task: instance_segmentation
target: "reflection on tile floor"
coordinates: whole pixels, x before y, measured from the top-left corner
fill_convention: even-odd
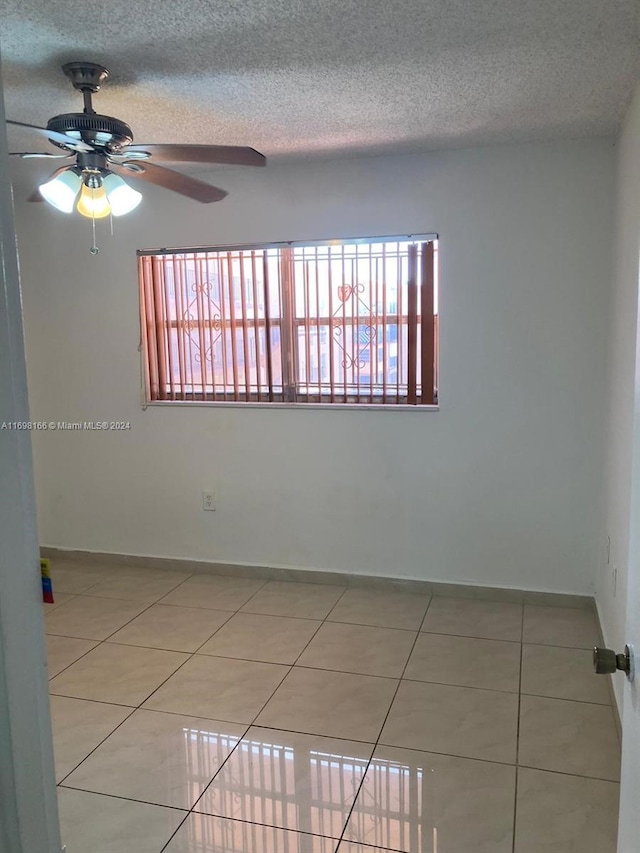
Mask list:
[[[162,853],[234,853],[238,851],[254,853],[334,853],[336,842],[329,838],[279,829],[269,826],[220,818],[202,814],[191,813]]]
[[[207,577],[126,567],[109,569],[71,564],[60,567],[60,600],[45,608],[62,834],[69,853],[487,853],[615,853],[619,750],[609,696],[592,672],[587,648],[599,631],[591,611],[460,598],[436,598],[403,592],[227,577]]]
[[[276,730],[251,727],[196,805],[196,811],[233,819],[247,821],[339,839],[349,816],[371,758],[374,745]]]

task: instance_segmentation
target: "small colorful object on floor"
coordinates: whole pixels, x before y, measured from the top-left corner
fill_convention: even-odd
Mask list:
[[[51,574],[50,569],[50,560],[41,557],[40,562],[42,581],[43,602],[48,603],[54,603]]]

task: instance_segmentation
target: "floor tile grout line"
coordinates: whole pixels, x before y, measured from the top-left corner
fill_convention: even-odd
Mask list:
[[[293,669],[293,665],[289,665],[287,671],[263,704],[254,716],[251,721],[248,725],[242,737],[238,741],[225,760],[220,766],[216,772],[205,787],[189,811],[189,815],[193,812],[195,808],[219,774],[223,769],[227,762],[235,751],[238,746],[243,738],[246,737],[247,733],[251,727],[255,726],[257,718],[262,712],[268,703],[273,697]],[[247,602],[250,601],[252,597],[246,602],[242,606],[244,607]],[[265,587],[266,582],[260,588],[261,589]],[[239,609],[236,613],[242,612]],[[260,590],[256,590],[255,595]],[[212,636],[215,636],[216,631]],[[191,656],[194,657],[195,653]]]
[[[523,642],[522,646],[533,646],[537,648],[552,648],[576,651],[588,651],[592,652],[595,644],[587,646],[583,645],[578,646],[574,645],[566,645],[546,643],[536,643],[529,641]]]
[[[204,577],[227,578],[232,580],[237,579],[235,575],[210,575],[198,573],[191,573],[173,588],[164,594],[153,603],[158,604],[163,603],[165,598],[173,594],[189,581],[196,577]],[[267,580],[262,585],[255,590],[247,601],[263,588]],[[189,607],[189,605],[175,605],[169,602],[163,606],[178,606]],[[216,608],[195,607],[194,609],[198,609],[207,610]],[[239,608],[235,609],[236,610],[224,611],[234,613],[238,612]],[[251,578],[243,578],[249,580]]]
[[[363,773],[362,778],[353,799],[351,807],[344,823],[336,851],[338,851],[342,843],[348,825],[354,810],[355,806],[364,784],[368,772],[379,744],[381,736],[402,683],[402,679],[414,650],[420,634],[418,629],[410,651],[408,655],[397,686],[392,697],[380,728],[369,759]],[[430,596],[426,604],[425,611],[421,624],[423,624],[434,597]]]
[[[141,643],[126,642],[114,639],[115,635],[124,629],[126,625],[104,640],[70,637],[66,635],[51,634],[47,636],[60,636],[69,639],[84,640],[99,643],[105,642],[111,645],[118,645],[133,648],[143,648],[148,650],[165,651],[193,655],[268,664],[289,666],[298,665],[297,662],[327,620],[311,619],[304,619],[304,621],[315,621],[319,623],[315,631],[293,663],[255,658],[246,658],[225,654],[202,652],[202,648],[237,615],[258,616],[270,614],[250,614],[239,611],[215,611],[217,612],[229,612],[228,618],[208,637],[194,650],[172,647],[145,645]],[[389,676],[351,670],[330,669],[326,667],[303,665],[304,668],[315,669],[376,677],[397,679],[397,675]],[[346,623],[328,622],[328,624],[349,624],[355,627],[370,627],[376,630],[400,630],[406,634],[416,634],[418,630],[389,628],[382,626],[368,626],[352,623]],[[274,616],[273,618],[282,619],[297,619],[297,617]],[[420,681],[421,679],[414,678],[406,680]],[[497,691],[501,692],[515,692],[513,691]],[[478,688],[482,689],[494,689],[492,688]],[[145,611],[138,615],[143,615]]]
[[[295,664],[291,664],[283,677],[256,714],[247,728],[243,736],[244,739],[250,729],[256,725],[256,721],[258,717],[266,707],[285,680],[293,670]],[[241,738],[231,751],[225,760],[221,765],[205,787],[190,810],[191,814],[197,805],[204,796],[206,792],[213,783],[236,749],[241,741]],[[326,619],[326,615],[325,618],[320,624],[312,636],[315,636]],[[346,587],[337,600],[340,600],[346,591]],[[256,616],[261,614],[252,614]],[[308,642],[311,642],[312,637]]]
[[[354,587],[346,586],[336,601],[322,620],[313,635],[297,657],[292,666],[299,666],[298,662],[310,644],[322,628],[326,623],[335,624],[345,624],[356,625],[359,627],[371,627],[375,628],[387,626],[376,626],[362,625],[359,623],[340,622],[337,620],[331,620],[330,617],[333,612],[347,592]],[[317,669],[323,671],[344,672],[341,670],[329,670],[324,668],[314,667],[302,667],[300,668]],[[355,674],[368,675],[367,673],[345,673],[348,674]],[[390,676],[371,676],[374,677],[383,677],[396,678]],[[405,630],[411,632],[412,629],[395,629],[398,630]]]
[[[117,629],[109,634],[106,638],[105,638],[100,642],[106,642],[117,633],[136,619],[145,613],[149,610],[154,606],[155,602],[153,602],[146,606],[143,610]]]
[[[349,587],[346,587],[321,621],[313,635],[296,658],[292,666],[296,666],[300,658],[321,629],[327,622],[330,615],[345,595]]]
[[[189,810],[190,815],[194,811],[197,805],[204,796],[217,777],[222,771],[225,766],[242,741],[247,735],[250,729],[255,726],[256,719],[281,685],[293,667],[291,666],[286,674],[285,674],[264,704],[249,723],[243,723],[239,725],[246,725],[246,728],[242,736],[237,742],[206,785],[192,806]]]
[[[255,581],[262,580],[262,582],[249,596],[246,601],[233,612],[240,612],[242,608],[248,604],[257,594],[263,590],[265,586],[269,583],[269,579],[257,579],[256,577]],[[215,577],[228,577],[239,580],[243,578],[236,578],[232,575],[221,575]],[[246,580],[253,580],[250,578],[244,578]]]
[[[147,695],[137,707],[142,710],[142,706],[153,697],[158,690],[162,687],[188,663],[195,657],[195,653],[184,653],[188,657],[179,666]],[[155,709],[145,709],[148,710],[157,710]]]
[[[289,670],[264,704],[258,713],[257,713],[244,736],[246,737],[247,732],[253,727],[256,727],[256,720],[264,710],[282,684],[283,684],[285,680],[292,672],[297,661],[326,622],[328,617],[335,607],[346,593],[348,588],[347,586],[345,588],[336,601],[321,621],[313,635],[309,640],[297,657],[293,664],[291,664]],[[190,811],[193,812],[197,804],[203,797],[207,789],[211,786],[226,762],[226,760],[211,780]],[[336,851],[340,842],[339,838],[336,845]],[[252,614],[256,616],[261,614]],[[269,727],[261,727],[265,729]],[[279,730],[275,728],[271,730]],[[230,754],[227,759],[227,761],[231,754]],[[267,613],[262,615],[268,615]],[[367,767],[368,769],[368,762]],[[364,780],[364,773],[363,778]]]
[[[314,838],[328,839],[337,842],[339,839],[334,836],[324,835],[320,833],[277,826],[268,823],[264,823],[257,820],[249,820],[241,818],[224,816],[200,811],[193,811],[194,814],[217,819],[233,821],[237,823],[248,824],[254,826],[258,826],[281,832],[290,832],[299,835],[307,836]],[[251,851],[246,851],[246,853],[251,853]]]
[[[253,727],[257,727],[277,731],[293,731],[291,730],[284,730],[273,727],[256,725],[256,721],[281,686],[294,669],[295,663],[290,666],[288,671],[253,719],[243,737],[246,737],[247,732]],[[352,806],[346,819],[343,827],[343,831],[337,842],[336,850],[341,842],[343,834],[354,806],[370,764],[376,744],[373,744],[370,758],[368,760],[364,770],[360,784],[354,796]],[[321,622],[313,636],[307,643],[296,659],[296,662],[306,649],[321,628],[327,621],[329,615],[336,606],[347,591],[348,587],[346,587]],[[193,812],[200,801],[228,761],[240,742],[234,748],[215,774],[196,801],[189,813]],[[416,630],[416,635],[410,652],[405,663],[404,671],[408,663],[409,658],[417,641],[419,632]],[[398,686],[390,703],[385,720],[385,722],[400,684],[398,679]],[[428,609],[431,599],[429,599],[425,611]],[[372,744],[368,740],[361,743]],[[380,730],[380,734],[384,725],[384,721]],[[312,733],[306,733],[312,736]]]
[[[61,589],[56,590],[62,594],[76,595],[98,598],[107,598],[111,600],[132,600],[130,599],[120,599],[116,596],[112,597],[108,596],[91,596],[90,592],[98,586],[110,580],[113,580],[124,577],[121,575],[117,575],[110,577],[103,577],[98,581],[85,589],[82,592],[68,593]],[[162,594],[161,598],[173,592],[194,575],[189,575],[179,582],[170,590]],[[52,579],[55,587],[55,575]]]
[[[455,758],[468,761],[480,762],[494,765],[535,770],[575,778],[590,779],[618,784],[618,780],[595,776],[558,770],[526,764],[517,765],[513,763],[452,753],[439,752],[432,749],[427,749],[383,743],[379,737],[375,742],[323,734],[295,729],[282,729],[276,726],[264,725],[257,725],[254,721],[250,723],[230,720],[222,720],[215,718],[216,722],[227,723],[246,728],[244,733],[238,742],[245,738],[250,728],[260,728],[265,730],[296,734],[300,734],[304,736],[326,738],[332,740],[374,746],[374,750],[379,746],[394,748],[415,752]],[[108,704],[114,707],[125,708],[132,712],[109,734],[112,734],[138,710],[155,714],[166,714],[172,716],[188,717],[198,720],[204,720],[213,721],[213,717],[187,713],[143,708],[139,706],[127,706],[104,702],[100,700],[81,699],[77,701],[90,702],[97,704]],[[78,699],[76,697],[60,696],[64,698]],[[104,743],[104,739],[100,744]]]
[[[245,727],[244,733],[238,737],[238,744],[244,739],[251,728],[257,728],[275,732],[298,734],[308,737],[316,737],[336,741],[341,741],[369,746],[376,748],[380,746],[403,750],[459,759],[465,761],[470,761],[502,766],[534,770],[546,773],[551,773],[562,776],[608,782],[612,784],[619,784],[619,780],[582,773],[576,773],[528,764],[516,764],[512,762],[499,761],[495,759],[489,759],[453,753],[445,753],[431,749],[403,746],[383,742],[378,738],[375,742],[356,739],[352,737],[348,738],[334,735],[321,734],[297,729],[283,729],[277,726],[256,724],[255,720],[249,723],[229,720],[222,720],[215,718],[198,715],[128,706],[114,705],[112,706],[130,709],[131,713],[110,733],[112,734],[125,722],[131,717],[133,712],[140,710],[147,713],[158,714],[166,714],[172,716],[187,717],[199,720],[227,723],[241,727]],[[99,702],[95,700],[78,700],[100,704],[113,704]],[[74,699],[77,697],[60,697]],[[215,775],[217,776],[219,769]],[[100,745],[104,742],[105,738]]]
[[[353,622],[348,620],[332,618],[331,613],[339,601],[333,606],[327,617],[321,620],[316,617],[296,616],[268,613],[255,613],[242,610],[263,587],[257,590],[238,608],[206,607],[190,604],[174,604],[170,602],[165,602],[165,598],[193,577],[197,577],[201,575],[192,575],[172,590],[159,598],[152,601],[147,601],[129,598],[113,598],[105,596],[92,596],[81,593],[63,593],[66,595],[70,595],[71,599],[88,597],[100,600],[125,602],[131,604],[144,604],[148,606],[139,615],[153,605],[158,605],[200,610],[214,610],[234,614],[273,616],[279,618],[293,618],[309,621],[327,621],[333,623],[403,631],[414,631],[416,628],[406,628],[395,625],[383,625],[366,622]],[[423,634],[434,634],[440,636],[449,636],[464,639],[484,640],[494,642],[503,642],[518,643],[545,648],[556,648],[589,651],[593,648],[593,644],[575,645],[568,645],[560,643],[535,642],[491,636],[493,637],[440,631],[426,630],[421,626],[418,631]],[[45,616],[57,610],[70,602],[66,601],[45,612]],[[360,587],[345,587],[340,599],[346,592]]]
[[[190,713],[162,710],[133,706],[120,705],[113,703],[106,703],[99,700],[78,699],[74,697],[64,696],[60,694],[51,694],[61,698],[67,698],[84,702],[92,702],[96,704],[108,704],[115,707],[128,709],[132,712],[137,711],[153,714],[162,714],[177,717],[186,717],[207,722],[223,723],[248,728],[258,728],[275,732],[298,734],[310,737],[315,737],[338,741],[343,741],[347,743],[364,744],[368,746],[372,745],[373,741],[363,741],[353,737],[349,738],[333,735],[317,734],[319,733],[292,729],[283,729],[278,727],[250,722],[239,722],[235,720],[228,720]],[[488,761],[485,759],[471,759],[469,760]],[[501,762],[488,762],[492,764]]]
[[[127,577],[126,574],[121,574],[117,573],[108,577],[103,577],[98,581],[89,587],[82,593],[76,593],[79,594],[87,594],[101,584],[111,580],[124,579],[135,580],[139,579],[132,576]],[[177,583],[172,589],[162,595],[168,595],[192,577],[193,577],[193,574],[187,574],[187,576]],[[152,571],[154,570],[139,569],[138,567],[137,571]],[[106,596],[92,596],[101,598]],[[55,577],[53,579],[55,583]]]
[[[199,653],[200,649],[205,645],[236,615],[238,611],[230,612],[230,614],[218,628],[195,650],[190,653],[193,657],[194,656]],[[226,611],[217,611],[220,612],[228,612]]]
[[[138,707],[125,706],[116,706],[130,708],[131,713],[82,759],[57,785],[63,787],[73,787],[63,783],[74,772],[127,721],[138,711],[154,714],[167,714],[175,716],[214,721],[212,717],[200,717],[190,714],[181,713]],[[129,799],[154,805],[177,809],[188,812],[184,819],[191,813],[206,791],[241,742],[246,736],[253,723],[240,723],[233,721],[218,720],[217,722],[228,722],[233,725],[244,727],[244,732],[238,738],[234,746],[224,760],[212,778],[203,789],[193,806],[187,809],[176,806],[166,806],[166,804],[153,803],[149,801],[96,791],[86,791],[92,793],[96,793],[123,799]],[[96,701],[94,700],[81,700],[85,701]]]
[[[422,679],[414,677],[409,678],[405,676],[401,676],[401,681],[420,684],[433,684],[438,686],[449,687],[466,690],[478,690],[486,692],[514,696],[518,695],[518,691],[484,687],[473,685]],[[378,677],[388,677],[386,676],[375,676]]]
[[[158,690],[174,675],[187,663],[195,656],[195,653],[183,653],[188,655],[188,656],[174,671],[165,679],[149,694],[137,705],[135,707],[129,706],[118,706],[121,707],[132,707],[132,710],[130,714],[128,714],[126,718],[111,732],[93,749],[89,752],[75,768],[71,771],[69,772],[74,772],[79,768],[81,764],[89,758],[98,747],[102,745],[111,735],[115,733],[116,730],[120,728],[120,726],[124,724],[127,720],[131,718],[136,711],[151,711],[159,713],[166,713],[161,711],[157,711],[154,709],[144,708],[142,707],[157,691]],[[94,648],[98,648],[101,645],[108,642],[109,638],[110,637],[126,626],[126,625],[123,625],[104,640],[100,641],[96,647]],[[134,621],[134,619],[141,615],[149,609],[149,607],[147,607],[140,613],[126,624],[130,624],[130,622]],[[239,725],[247,725],[247,727],[244,734],[245,734],[245,736],[247,731],[250,726],[244,723],[240,723]],[[181,715],[176,714],[176,716],[192,716],[194,715],[184,714],[179,714]],[[119,644],[126,648],[137,648],[135,647],[127,646],[124,644]],[[227,757],[219,769],[220,770],[221,770],[229,756],[227,756]],[[192,812],[190,808],[187,813],[187,817],[190,812]],[[199,718],[202,719],[212,719],[207,717],[202,717],[204,718]],[[71,774],[67,774],[64,778],[64,779],[69,778],[67,777]],[[233,749],[229,754],[230,755],[235,749],[235,745]],[[116,645],[115,643],[111,643],[111,645]],[[219,626],[218,630],[223,626]],[[215,632],[210,636],[214,636]],[[200,798],[200,797],[195,801],[197,802]],[[76,697],[68,697],[71,698],[78,698]],[[208,643],[208,640],[204,641]],[[93,649],[89,651],[94,651],[94,649]],[[93,700],[95,701],[100,701],[98,700]],[[184,580],[188,580],[188,578]],[[153,604],[149,606],[153,606]],[[226,621],[225,623],[222,624],[226,624]],[[203,791],[204,794],[204,791],[206,788]]]
[[[336,669],[297,663],[302,655],[316,636],[323,623],[321,623],[293,663],[288,662],[239,657],[202,652],[201,649],[231,620],[232,615],[212,633],[195,651],[189,650],[120,642],[113,639],[120,629],[105,640],[75,637],[57,634],[48,634],[47,636],[96,643],[93,647],[82,654],[54,675],[49,677],[50,682],[103,644],[134,649],[143,649],[151,651],[164,651],[175,654],[232,660],[276,666],[285,666],[311,670],[394,680],[400,679],[407,682],[427,684],[471,690],[478,690],[509,695],[519,695],[564,702],[568,702],[605,708],[612,707],[610,702],[601,702],[590,699],[583,699],[522,690],[510,690],[422,678],[366,672],[342,669]],[[100,702],[105,700],[86,700]],[[86,697],[69,697],[81,699]],[[413,633],[407,629],[406,633]]]
[[[196,650],[192,651],[188,651],[164,649],[160,649],[150,646],[150,647],[133,644],[120,643],[119,645],[142,648],[155,649],[163,651],[175,651],[192,656],[198,653],[201,648],[214,637],[217,632],[229,622],[231,618],[239,613],[239,609],[233,610],[220,610],[216,608],[191,608],[187,607],[186,609],[197,609],[205,612],[210,610],[219,613],[228,613],[229,615],[222,624],[218,626],[215,631],[200,644]],[[108,637],[102,642],[107,642],[118,633],[150,609],[148,608],[139,614]],[[167,606],[184,607],[184,605],[163,605]],[[161,603],[162,600],[155,602],[153,606]]]
[[[192,604],[187,605],[183,604],[177,604],[172,602],[158,601],[157,604],[161,604],[168,607],[183,608],[193,609],[205,612],[210,611],[223,612],[227,612],[233,615],[260,616],[271,616],[275,618],[281,618],[294,619],[306,621],[320,621],[315,617],[293,616],[269,613],[263,613],[243,611],[244,604],[238,609],[225,608],[218,606],[217,608],[200,606]]]
[[[352,737],[348,738],[297,729],[284,729],[271,725],[241,722],[216,718],[215,722],[247,727],[247,731],[251,728],[258,728],[270,731],[297,734],[310,737],[316,737],[358,744],[380,746],[420,753],[454,758],[466,761],[478,762],[505,767],[516,767],[515,763],[453,753],[446,753],[431,749],[426,749],[376,741],[365,741]],[[190,717],[196,720],[214,721],[213,717],[189,713],[125,706],[115,706],[131,708],[132,711],[139,710],[150,713],[163,714],[174,716]],[[536,770],[580,778],[608,781],[618,785],[618,781],[606,778],[574,773],[530,765],[522,764],[521,768]],[[95,700],[80,700],[84,701],[97,701]],[[77,698],[75,697],[62,697],[66,698]],[[112,703],[99,703],[103,704],[114,704]]]
[[[273,614],[265,614],[249,613],[239,609],[232,615],[261,616],[272,616],[275,618],[301,618],[306,620],[304,621],[316,621],[320,623],[311,638],[305,646],[303,650],[304,651],[320,629],[326,620],[327,617],[321,620],[317,618],[313,619],[309,617],[274,616]],[[273,664],[275,662],[269,661],[255,661],[254,659],[236,658],[230,658],[228,659],[240,660],[244,660],[261,663],[269,663]],[[302,653],[302,651],[292,664],[286,664],[278,663],[275,665],[294,666]],[[206,640],[198,649],[194,654],[207,654],[205,653],[200,653],[200,649],[210,640]],[[210,657],[228,657],[223,655],[207,655]],[[337,600],[340,600],[346,591],[346,587]],[[229,619],[223,624],[225,625],[231,620]],[[251,599],[241,606],[244,607]],[[216,631],[209,639],[215,636]]]
[[[322,672],[330,672],[348,675],[357,675],[367,678],[375,678],[419,684],[430,684],[462,690],[477,690],[489,693],[516,696],[526,696],[558,702],[568,702],[602,708],[610,708],[611,704],[590,700],[556,696],[539,693],[484,687],[473,685],[439,681],[401,675],[386,675],[375,673],[315,666],[297,663],[299,659],[320,630],[322,623],[297,657],[294,663],[275,661],[259,660],[255,658],[243,658],[226,655],[204,653],[199,650],[227,624],[227,619],[195,652],[182,649],[172,649],[129,643],[115,642],[109,638],[102,641],[90,640],[97,644],[83,654],[49,679],[51,681],[64,673],[65,671],[104,644],[132,649],[143,649],[149,651],[163,651],[173,654],[187,655],[189,660],[196,656],[207,659],[217,659],[262,664],[268,666],[280,666],[299,669],[304,669]],[[100,699],[90,699],[80,696],[69,696],[80,700],[103,702],[107,704],[122,704]],[[62,636],[66,639],[86,639],[57,635],[47,636]],[[155,689],[160,689],[166,680]],[[188,660],[180,664],[181,668]]]
[[[521,691],[521,696],[543,699],[548,699],[561,702],[570,702],[582,705],[590,705],[602,708],[612,708],[611,703],[597,702],[593,700],[578,699],[567,697],[554,696],[546,694],[536,693],[525,691]]]
[[[95,600],[106,601],[121,601],[128,604],[136,604],[140,605],[145,604],[141,611],[133,616],[133,617],[103,638],[76,637],[72,637],[68,635],[58,634],[53,634],[50,632],[45,632],[49,635],[54,636],[64,636],[70,639],[83,639],[96,642],[100,644],[108,640],[120,630],[128,625],[137,618],[154,606],[155,602],[148,603],[144,602],[133,602],[129,600],[121,599],[110,599],[98,598]],[[60,606],[64,608],[64,604]]]
[[[276,687],[262,706],[258,712],[254,717],[251,723],[252,726],[256,724],[256,721],[258,717],[264,710],[266,706],[271,700],[277,691],[282,685],[285,680],[291,673],[295,665],[295,661],[294,664],[279,664],[277,665],[288,666],[288,671],[283,677]],[[315,636],[322,626],[326,620],[326,616],[321,622],[313,636]],[[337,600],[334,605],[335,606],[345,593],[348,587],[345,588]],[[270,615],[268,614],[251,614],[254,615]],[[295,659],[297,660],[300,655]]]
[[[160,853],[164,853],[164,852],[177,834],[187,821],[191,814],[191,810],[185,814],[183,819],[176,828],[167,841],[160,849]]]
[[[54,675],[48,677],[48,684],[53,679],[62,674],[74,664],[78,662],[101,644],[102,641],[88,640],[86,642],[93,642],[97,643],[93,647],[82,654]],[[63,637],[66,639],[75,639],[82,640],[85,638],[75,638]],[[62,635],[45,635],[45,643],[47,636],[64,636]]]
[[[465,761],[480,762],[493,765],[498,765],[502,767],[511,767],[515,768],[517,766],[512,762],[502,761],[495,759],[490,759],[455,753],[450,753],[442,752],[432,749],[424,749],[416,747],[400,746],[396,744],[380,741],[376,746],[387,747],[391,749],[399,749],[405,751],[417,752],[423,754],[427,754],[458,759]]]
[[[68,603],[68,601],[56,602],[55,599],[56,595],[68,596],[70,600],[78,596],[80,593],[72,593],[66,592],[62,590],[54,590],[54,601],[50,604],[43,602],[43,617],[45,617],[50,613],[54,611],[64,604]]]
[[[519,768],[516,762],[515,773],[514,798],[513,818],[512,839],[512,848],[511,846],[512,853],[516,853],[516,843],[517,821],[518,788],[519,776]]]
[[[601,776],[595,776],[569,772],[560,770],[556,770],[546,767],[542,767],[526,764],[518,764],[518,769],[532,770],[544,773],[550,773],[561,776],[565,776],[573,778],[605,782],[616,785],[620,785],[620,779],[612,779]]]
[[[152,695],[162,686],[190,660],[194,657],[195,653],[184,653],[189,655],[188,656],[177,669],[173,672],[159,685],[147,696],[143,699],[141,703],[140,703],[134,707],[130,706],[117,706],[120,707],[132,707],[131,713],[129,713],[125,719],[114,729],[82,759],[70,773],[66,774],[62,781],[68,778],[71,773],[75,772],[81,765],[85,761],[112,735],[128,720],[132,717],[135,712],[141,710],[152,710],[150,709],[142,709],[142,705],[151,698]],[[121,626],[115,631],[106,638],[100,641],[98,641],[98,645],[94,647],[95,648],[90,650],[85,654],[89,654],[90,651],[93,651],[109,641],[110,637],[113,637],[117,633],[136,619],[144,613],[146,612],[158,602],[152,602],[149,606],[145,608],[128,622]],[[126,647],[133,648],[124,644],[117,644]],[[190,578],[185,578],[182,583],[186,582]],[[87,700],[89,701],[98,701],[100,700]],[[118,645],[114,643],[111,643],[111,645]],[[182,716],[191,716],[186,714]],[[79,698],[77,697],[68,697],[71,698]],[[187,817],[189,813],[188,811]],[[180,586],[181,584],[177,585]],[[109,599],[112,600],[114,599]],[[225,624],[227,623],[222,623]],[[223,626],[218,626],[221,627]],[[55,695],[57,694],[52,694]],[[248,732],[248,727],[247,730]],[[245,733],[246,735],[246,730]],[[57,783],[60,784],[62,783]]]
[[[75,661],[67,666],[63,671],[48,679],[49,689],[50,689],[52,681],[75,664],[92,652],[96,651],[99,647],[105,643],[116,633],[151,608],[154,604],[151,604],[126,623],[103,639],[97,640],[94,638],[89,638],[71,637],[64,635],[46,634],[45,637],[48,636],[63,636],[69,639],[85,639],[85,640],[98,643],[93,648],[89,650],[83,655]],[[71,698],[84,698],[82,697],[68,697]],[[116,645],[112,643],[111,645]]]
[[[193,804],[188,811],[188,815],[193,813],[197,805],[204,796],[219,774],[220,774],[239,746],[246,737],[253,723],[247,724],[243,723],[239,725],[246,726],[246,727],[242,735],[237,740],[235,744],[218,768],[209,781],[203,788],[201,792]]]
[[[249,611],[245,611],[241,608],[243,608],[250,604],[253,599],[260,592],[261,592],[268,583],[274,581],[280,583],[289,583],[288,581],[281,581],[273,579],[267,579],[263,585],[253,593],[250,597],[238,610],[239,612],[247,613],[249,615],[282,615],[280,614],[257,613]],[[340,599],[348,587],[345,587],[339,597]],[[305,618],[305,617],[298,617],[296,618]],[[297,583],[295,581],[290,583]],[[306,617],[307,619],[312,617]]]
[[[521,625],[520,648],[520,654],[518,684],[518,701],[516,723],[516,744],[515,767],[514,801],[513,810],[512,845],[512,853],[516,853],[517,804],[518,792],[518,771],[520,736],[520,721],[521,707],[522,685],[523,653],[524,623],[524,602],[522,606]]]
[[[59,784],[58,787],[62,787],[66,790],[74,790],[92,794],[109,797],[113,799],[122,799],[131,802],[154,806],[157,808],[165,808],[174,811],[181,811],[185,812],[184,817],[166,842],[161,848],[160,853],[164,852],[177,833],[182,827],[188,819],[192,812],[176,807],[157,804],[116,795],[106,794],[101,792],[89,791],[85,789],[75,788],[68,786],[64,786]]]
[[[330,618],[327,616],[324,621],[336,625],[348,625],[356,627],[360,627],[377,628],[385,630],[400,631],[407,633],[421,632],[419,628],[413,628],[399,627],[396,625],[391,626],[387,624],[383,625],[379,624],[374,624],[367,622],[355,622],[342,619]]]
[[[502,637],[497,637],[479,636],[467,634],[451,633],[447,633],[440,631],[427,631],[421,628],[419,632],[421,634],[432,634],[438,636],[448,636],[462,639],[483,640],[494,642],[503,642],[515,644],[521,644],[521,640],[517,639],[510,639]]]
[[[192,814],[216,819],[232,821],[236,823],[243,824],[271,829],[277,832],[290,833],[310,838],[317,838],[334,842],[338,845],[340,841],[332,836],[321,835],[317,833],[313,833],[303,830],[296,830],[273,826],[272,824],[266,824],[255,821],[250,821],[239,818],[218,816],[203,812],[198,812],[190,811],[166,843],[161,849],[160,853],[164,853],[169,844],[186,821]],[[337,845],[332,852],[336,853]],[[374,849],[371,853],[377,853]],[[387,851],[381,851],[381,853],[387,853]]]
[[[130,620],[107,636],[107,637],[101,640],[97,641],[98,645],[96,645],[93,649],[89,650],[86,654],[88,654],[93,651],[94,651],[102,645],[109,642],[110,639],[121,630],[129,625],[139,617],[145,613],[158,602],[153,602]],[[134,708],[140,709],[145,702],[153,696],[156,691],[166,683],[166,681],[179,671],[189,660],[195,656],[195,652],[191,653],[187,652],[177,652],[175,653],[186,654],[188,655],[187,659],[180,664],[180,666],[165,679],[140,703]],[[126,644],[119,644],[111,642],[110,645],[120,645],[126,648],[147,648],[145,647],[133,646],[129,646]],[[205,643],[214,636],[217,631],[223,626],[219,626],[219,627],[205,642]],[[68,697],[71,698],[83,698],[81,697]],[[87,638],[76,638],[79,639],[89,639]],[[159,650],[157,649],[148,649],[151,650]],[[190,578],[186,578],[184,582]],[[90,640],[94,642],[94,639]],[[61,636],[60,634],[56,636]],[[69,639],[74,639],[73,637]],[[163,651],[162,649],[158,651]],[[99,699],[95,701],[100,701]],[[68,665],[72,666],[73,664]]]
[[[128,708],[133,711],[137,709],[137,706],[128,705],[104,700],[90,699],[82,697],[68,695],[63,693],[54,693],[49,690],[49,695],[58,698],[72,699],[72,700],[103,705],[108,705],[113,707]]]
[[[58,783],[57,787],[63,788],[65,790],[70,790],[107,797],[120,800],[154,806],[158,808],[166,808],[175,811],[186,812],[185,818],[189,813],[187,810],[181,807],[169,805],[131,797],[83,788],[73,786],[68,784]]]
[[[64,776],[56,785],[65,787],[64,784],[65,780],[73,773],[107,740],[139,709],[135,708],[131,708],[129,714],[111,731],[82,758],[75,767]],[[130,707],[128,706],[116,706],[119,707]]]

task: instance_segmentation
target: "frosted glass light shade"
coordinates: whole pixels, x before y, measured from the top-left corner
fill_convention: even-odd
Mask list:
[[[133,189],[121,178],[115,174],[109,173],[103,180],[103,185],[113,215],[118,216],[126,214],[136,208],[142,199],[142,194]]]
[[[71,213],[74,208],[74,203],[82,182],[81,178],[74,170],[67,170],[49,181],[39,186],[39,192],[47,202],[57,209],[65,213]]]
[[[105,190],[103,186],[93,188],[83,184],[81,193],[76,208],[77,212],[86,217],[94,219],[104,218],[110,214],[111,210],[110,205]]]

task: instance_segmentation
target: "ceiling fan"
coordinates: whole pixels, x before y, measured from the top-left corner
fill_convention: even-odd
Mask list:
[[[84,98],[84,112],[63,114],[52,117],[45,128],[9,120],[8,124],[26,129],[45,137],[65,153],[55,154],[19,152],[12,155],[24,158],[43,158],[73,160],[71,164],[62,165],[30,196],[29,201],[46,201],[65,213],[77,212],[93,219],[128,213],[138,205],[143,196],[124,181],[125,177],[149,182],[203,203],[219,201],[227,196],[227,191],[155,163],[160,162],[177,162],[265,166],[266,158],[253,148],[238,146],[159,144],[133,144],[133,135],[130,127],[120,119],[96,113],[92,104],[92,96],[109,77],[109,71],[99,64],[88,62],[69,62],[62,66],[62,71]]]

